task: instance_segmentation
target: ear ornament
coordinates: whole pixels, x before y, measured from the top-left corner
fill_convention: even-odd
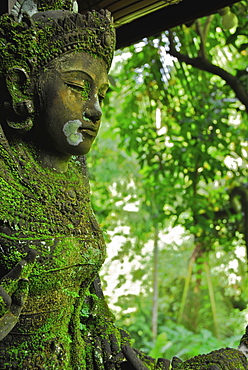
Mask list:
[[[33,124],[33,120],[34,110],[33,102],[30,100],[25,100],[27,101],[16,102],[18,103],[13,103],[5,102],[4,105],[7,123],[10,128],[17,130],[20,132],[24,132],[28,131],[32,128]]]

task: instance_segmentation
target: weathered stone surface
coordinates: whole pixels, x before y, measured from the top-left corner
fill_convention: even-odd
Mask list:
[[[102,234],[91,207],[89,185],[84,155],[89,151],[99,129],[101,114],[100,105],[108,87],[107,73],[114,52],[114,34],[109,13],[104,11],[89,13],[83,16],[59,10],[34,14],[31,18],[24,14],[18,14],[19,19],[7,14],[0,18],[0,41],[1,45],[0,82],[2,94],[0,104],[0,248],[0,275],[1,280],[0,301],[0,369],[45,369],[49,370],[102,369],[103,362],[112,366],[113,355],[121,354],[114,362],[119,363],[123,357],[121,353],[121,334],[113,325],[113,317],[109,311],[99,288],[93,283],[105,258],[105,246]],[[103,337],[110,349],[109,353],[104,350]]]

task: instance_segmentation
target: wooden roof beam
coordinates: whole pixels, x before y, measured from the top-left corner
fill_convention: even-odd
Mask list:
[[[146,37],[154,36],[164,31],[181,24],[184,24],[198,18],[211,14],[224,7],[229,6],[239,1],[240,0],[184,0],[176,5],[171,5],[149,14],[121,26],[117,28],[117,49],[125,47],[140,41],[141,40]]]

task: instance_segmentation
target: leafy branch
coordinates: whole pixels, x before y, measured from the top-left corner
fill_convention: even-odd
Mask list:
[[[208,16],[204,25],[205,26],[202,26],[199,19],[196,21],[196,25],[198,33],[200,37],[201,41],[199,53],[199,56],[201,56],[205,59],[207,59],[207,54],[206,49],[205,47],[208,34],[212,19],[213,19],[213,15],[209,15],[211,16]]]
[[[230,73],[220,67],[216,65],[211,63],[208,59],[206,54],[205,45],[206,37],[208,29],[208,22],[204,29],[199,32],[201,41],[201,46],[199,56],[192,58],[187,55],[183,54],[176,50],[172,32],[170,29],[168,37],[170,45],[169,52],[170,55],[177,58],[180,61],[204,71],[208,72],[212,74],[217,75],[223,79],[232,89],[235,92],[236,96],[240,101],[246,108],[247,113],[248,111],[248,94],[241,83],[238,78],[234,76]]]

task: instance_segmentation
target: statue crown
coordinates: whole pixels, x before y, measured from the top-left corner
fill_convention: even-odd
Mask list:
[[[65,10],[50,10],[42,12],[37,12],[30,17],[28,14],[24,14],[20,22],[16,18],[14,14],[7,14],[0,17],[0,72],[5,73],[10,67],[19,67],[26,68],[32,73],[36,73],[52,60],[62,54],[74,51],[83,51],[102,58],[106,63],[109,70],[111,63],[115,47],[115,32],[112,18],[110,12],[106,10],[94,11],[83,14],[75,13]]]

